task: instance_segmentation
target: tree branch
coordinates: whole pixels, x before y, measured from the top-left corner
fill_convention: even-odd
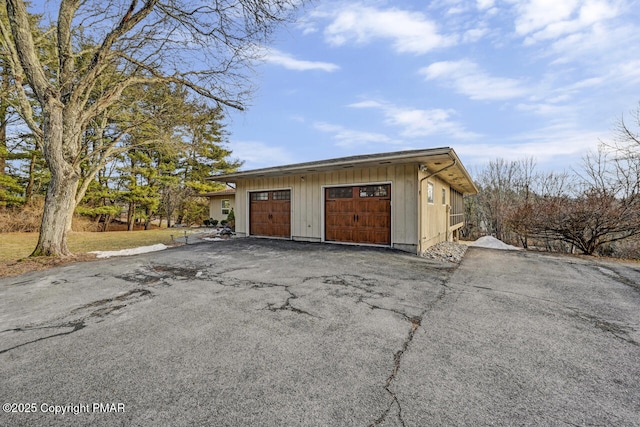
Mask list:
[[[10,40],[10,34],[4,23],[0,19],[0,33],[2,37],[3,46],[8,52],[7,58],[10,65],[10,71],[15,83],[14,87],[17,93],[19,106],[22,117],[29,128],[33,133],[36,139],[36,146],[42,147],[43,134],[42,130],[34,118],[34,114],[30,99],[25,90],[22,84],[24,72],[21,65],[18,53],[12,43],[5,42]]]
[[[24,2],[20,0],[7,0],[7,10],[13,37],[16,48],[20,53],[17,57],[27,78],[40,102],[45,105],[53,98],[57,99],[57,95],[48,82],[41,63],[36,53],[37,51],[31,32],[31,26],[28,19],[29,15]]]

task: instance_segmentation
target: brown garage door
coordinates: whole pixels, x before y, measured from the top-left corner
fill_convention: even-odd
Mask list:
[[[290,237],[291,229],[290,216],[291,218],[290,200],[291,190],[280,190],[276,191],[250,192],[250,235],[259,236],[278,237],[282,237],[286,238]]]
[[[329,241],[387,245],[391,245],[391,185],[370,185],[364,186],[325,188],[325,240]]]

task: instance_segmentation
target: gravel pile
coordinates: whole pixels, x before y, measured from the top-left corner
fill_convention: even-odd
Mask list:
[[[421,254],[425,258],[456,263],[460,263],[467,249],[466,245],[453,242],[442,242],[428,248],[428,249]]]

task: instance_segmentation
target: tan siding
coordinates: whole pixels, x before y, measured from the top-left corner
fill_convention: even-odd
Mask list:
[[[227,216],[222,214],[222,200],[230,200],[230,207],[234,210],[234,214],[236,213],[235,206],[235,195],[231,194],[232,195],[222,195],[209,197],[209,218],[215,219],[219,221],[226,220]]]
[[[292,192],[292,239],[317,240],[323,240],[323,187],[371,183],[383,183],[390,182],[392,186],[392,245],[418,246],[418,215],[416,208],[418,204],[417,173],[417,166],[407,165],[390,165],[381,167],[352,169],[272,178],[263,178],[238,181],[236,189],[236,231],[240,236],[248,234],[247,192],[270,189],[290,188]]]
[[[417,204],[417,191],[416,172],[414,167],[409,165],[405,166],[397,166],[395,172],[395,192],[393,192],[394,236],[394,240],[399,243],[413,244],[417,244],[417,214],[416,210]]]
[[[247,196],[245,182],[243,181],[238,181],[236,184],[236,207],[234,211],[236,219],[236,234],[239,236],[245,236],[247,232],[248,211],[246,210],[247,206]]]
[[[451,237],[448,228],[448,223],[449,185],[445,182],[437,177],[430,177],[423,181],[421,188],[422,192],[420,200],[422,213],[421,218],[421,245],[423,250],[437,243],[450,240]],[[434,204],[427,203],[428,182],[434,183]],[[447,196],[445,205],[442,204],[442,189],[446,190]],[[423,179],[425,175],[421,173],[419,178]]]

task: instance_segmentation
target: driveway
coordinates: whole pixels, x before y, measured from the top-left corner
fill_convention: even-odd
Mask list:
[[[231,241],[194,244],[156,253],[77,264],[0,280],[0,402],[4,404],[0,425],[269,426],[584,425],[640,425],[640,266],[526,252],[470,248],[460,266],[427,260],[390,250],[239,238]]]

